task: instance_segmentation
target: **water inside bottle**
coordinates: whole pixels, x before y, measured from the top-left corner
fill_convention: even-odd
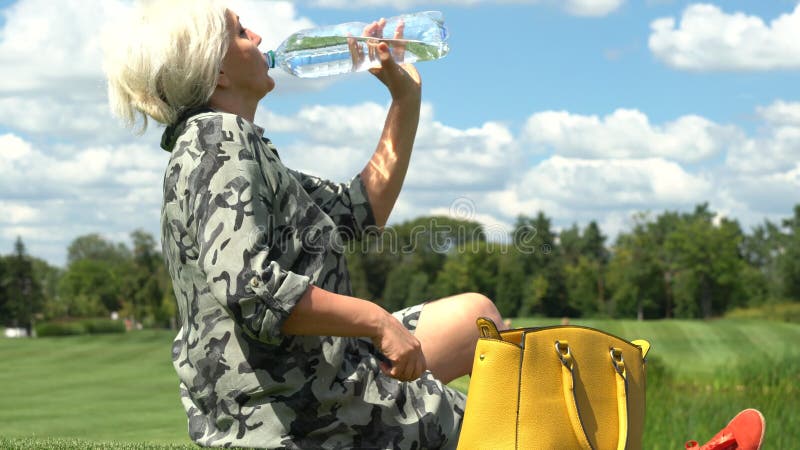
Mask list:
[[[380,63],[375,45],[380,42],[385,42],[390,46],[390,51],[398,62],[412,63],[437,59],[443,57],[450,51],[446,41],[432,44],[414,40],[377,38],[361,36],[346,37],[334,36],[299,36],[295,39],[290,39],[283,50],[282,66],[294,74],[303,78],[312,78],[365,70],[371,67],[379,67]]]

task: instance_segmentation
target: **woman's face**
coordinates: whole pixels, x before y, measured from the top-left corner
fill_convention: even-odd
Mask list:
[[[261,37],[251,30],[244,28],[240,22],[238,15],[228,9],[227,14],[227,20],[230,37],[230,43],[226,55],[223,60],[221,69],[228,80],[229,84],[228,88],[246,97],[252,97],[258,100],[262,98],[275,87],[275,82],[268,74],[268,69],[265,56],[257,47],[261,42]]]

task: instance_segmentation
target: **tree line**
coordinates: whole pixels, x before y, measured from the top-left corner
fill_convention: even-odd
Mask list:
[[[489,240],[480,223],[444,217],[419,217],[347,244],[346,253],[353,291],[357,297],[375,300],[390,311],[463,292],[478,292],[492,299],[504,316],[597,317],[652,319],[661,318],[707,318],[720,315],[733,308],[758,306],[769,303],[800,301],[800,204],[794,207],[793,215],[776,223],[766,220],[746,233],[736,220],[719,217],[703,203],[689,213],[667,211],[655,216],[645,213],[635,215],[633,229],[620,233],[612,244],[594,221],[582,228],[575,225],[556,233],[549,218],[542,211],[533,216],[519,215],[507,240]],[[113,242],[95,233],[78,237],[67,248],[67,266],[61,269],[28,254],[22,240],[18,238],[11,254],[0,256],[0,320],[4,326],[28,327],[37,320],[68,320],[72,318],[105,317],[112,313],[148,327],[175,327],[177,308],[170,278],[154,237],[140,229],[130,234],[130,244]]]
[[[721,315],[732,308],[749,307],[800,300],[800,205],[795,206],[793,216],[776,223],[766,220],[746,234],[736,220],[720,218],[704,203],[689,213],[667,211],[656,216],[646,213],[636,214],[632,230],[620,233],[611,244],[594,220],[581,229],[575,225],[557,232],[553,230],[551,219],[541,212],[532,217],[523,215],[517,217],[508,243],[488,242],[478,223],[438,217],[424,217],[399,225],[381,236],[368,236],[362,244],[349,252],[348,259],[354,291],[357,297],[378,299],[391,310],[463,292],[478,292],[491,298],[504,316],[597,317],[652,319],[663,318],[707,318]],[[385,251],[394,246],[396,251]]]
[[[20,237],[16,241],[13,253],[0,258],[0,325],[30,328],[35,321],[107,317],[113,312],[121,318],[148,327],[174,327],[177,309],[171,283],[155,238],[147,232],[136,230],[130,234],[131,245],[113,242],[97,234],[88,234],[74,239],[67,249],[67,263],[65,268],[56,267],[41,259],[28,255]]]

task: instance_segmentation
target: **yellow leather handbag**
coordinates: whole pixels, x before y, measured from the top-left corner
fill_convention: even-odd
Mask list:
[[[480,318],[477,322],[481,335],[476,348],[463,423],[458,446],[459,450],[503,449],[590,450],[641,450],[645,411],[645,358],[650,346],[647,341],[641,340],[630,342],[599,330],[578,326],[561,326],[513,329],[500,332],[490,319]]]

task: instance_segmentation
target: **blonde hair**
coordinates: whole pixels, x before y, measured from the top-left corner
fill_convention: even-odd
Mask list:
[[[173,124],[184,110],[206,105],[215,89],[221,64],[230,42],[226,18],[227,9],[216,0],[162,0],[138,4],[138,12],[130,16],[125,25],[116,24],[106,33],[104,69],[108,82],[109,105],[113,113],[122,119],[132,129],[140,112],[143,122],[140,134],[146,130],[149,117],[165,125]]]

